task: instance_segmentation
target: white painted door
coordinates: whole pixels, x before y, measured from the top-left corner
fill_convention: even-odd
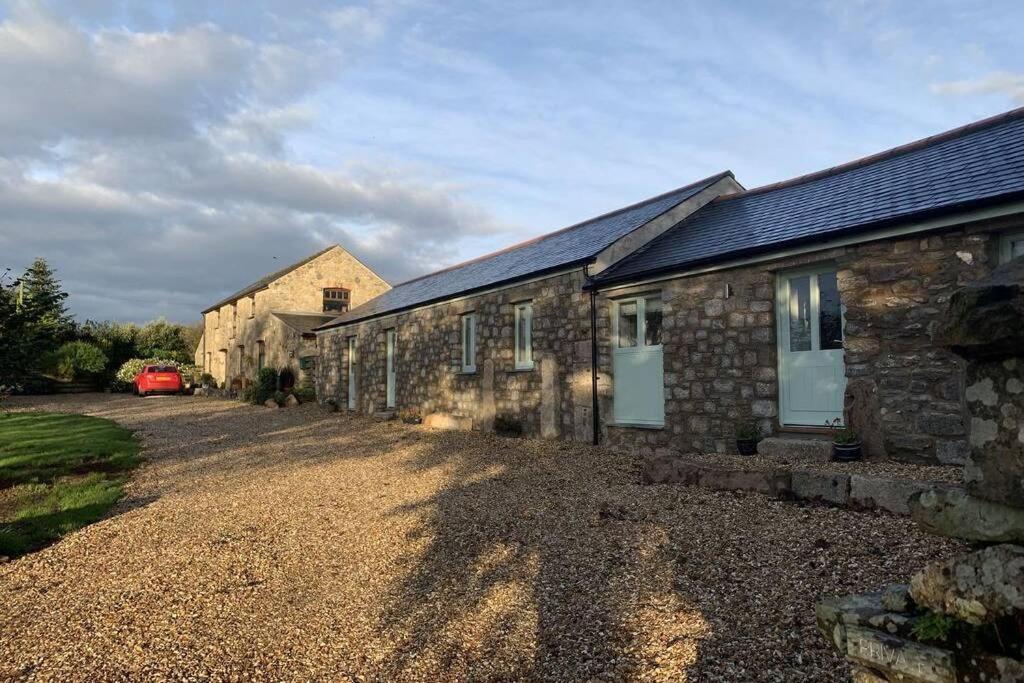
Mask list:
[[[396,360],[395,356],[396,338],[396,333],[394,329],[390,329],[386,331],[386,404],[387,408],[394,408],[396,404],[396,372],[395,368]]]
[[[356,337],[348,337],[348,375],[347,406],[349,410],[355,410],[357,405],[356,388]]]
[[[616,423],[650,426],[662,426],[664,422],[664,386],[662,332],[662,303],[659,295],[653,295],[619,300],[613,303],[613,340],[614,418]]]
[[[843,314],[834,267],[824,266],[782,274],[779,279],[778,299],[780,418],[783,425],[798,426],[823,426],[826,422],[843,417],[843,404],[846,381],[843,357]]]

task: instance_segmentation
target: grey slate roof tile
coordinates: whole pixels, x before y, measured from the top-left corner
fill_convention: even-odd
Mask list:
[[[760,252],[768,252],[790,245],[912,220],[1024,196],[1024,107],[989,119],[843,166],[782,183],[717,199],[596,277],[597,283],[628,280],[657,272],[664,272]]]
[[[403,310],[501,284],[523,279],[556,269],[588,261],[612,243],[730,174],[726,171],[670,192],[482,257],[400,284],[321,327],[323,329]]]

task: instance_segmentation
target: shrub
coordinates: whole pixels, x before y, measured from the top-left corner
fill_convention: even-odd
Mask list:
[[[913,625],[912,630],[913,635],[923,642],[936,642],[940,643],[946,641],[956,625],[956,620],[949,616],[929,611],[924,615]]]
[[[258,405],[262,404],[267,400],[274,397],[277,388],[278,372],[273,368],[265,368],[259,370],[254,386],[254,392],[252,396],[252,402]]]
[[[294,389],[293,394],[303,403],[316,402],[316,392],[314,388],[309,386],[305,386]]]
[[[57,376],[66,379],[73,379],[87,375],[96,375],[103,372],[107,363],[107,357],[100,348],[87,342],[79,341],[64,343],[53,355],[52,362]]]
[[[276,391],[273,396],[273,400],[280,406],[284,405],[287,398],[287,394],[283,391]]]
[[[736,439],[742,441],[753,441],[758,442],[763,439],[764,435],[759,424],[754,421],[739,424],[736,428]]]
[[[215,379],[211,374],[205,372],[201,374],[199,382],[203,385],[213,387],[217,387],[217,383]]]
[[[153,364],[158,365],[170,365],[180,369],[182,364],[172,360],[153,358],[147,359],[133,358],[123,363],[117,372],[111,386],[114,391],[128,391],[131,389],[134,379],[141,371],[144,366]]]

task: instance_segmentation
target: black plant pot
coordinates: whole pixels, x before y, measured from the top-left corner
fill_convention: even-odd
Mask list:
[[[852,443],[838,444],[833,442],[832,447],[832,458],[834,461],[845,462],[859,461],[862,457],[862,447],[860,441]]]
[[[737,439],[736,443],[739,454],[745,456],[757,455],[757,445],[758,441],[753,439]]]

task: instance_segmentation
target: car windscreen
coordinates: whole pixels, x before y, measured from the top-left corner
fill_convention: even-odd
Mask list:
[[[177,368],[173,366],[150,366],[147,370],[147,372],[154,373],[160,372],[161,373],[166,373],[177,372]]]

